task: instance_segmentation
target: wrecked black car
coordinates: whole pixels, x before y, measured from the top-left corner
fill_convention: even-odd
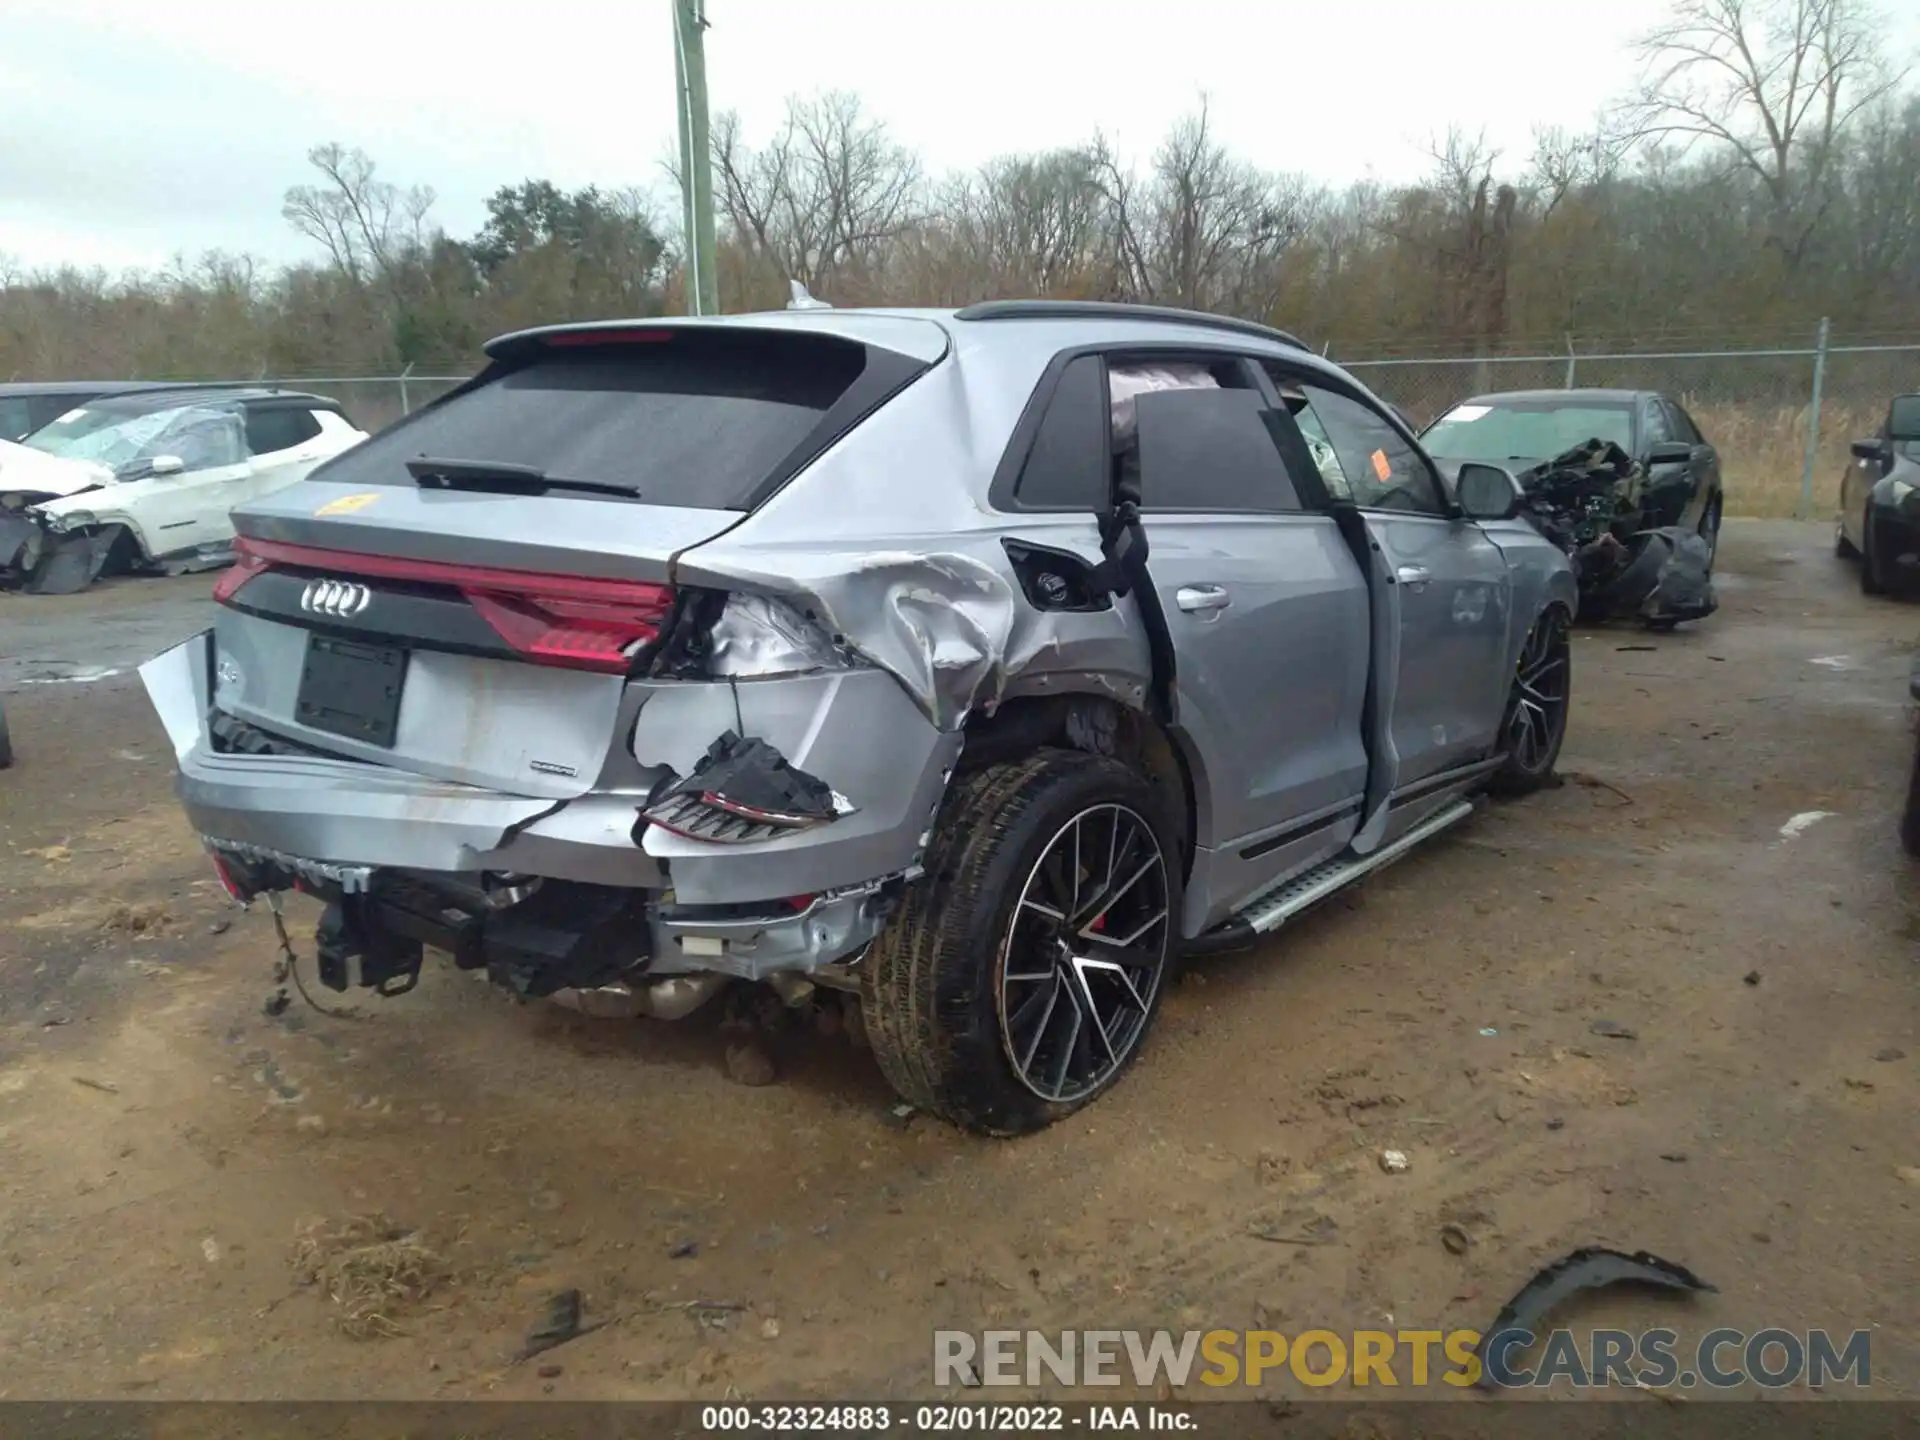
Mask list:
[[[1451,480],[1467,462],[1501,465],[1513,473],[1527,496],[1527,512],[1535,524],[1573,559],[1580,582],[1582,620],[1634,619],[1659,630],[1708,616],[1718,607],[1711,581],[1723,504],[1717,453],[1678,404],[1651,392],[1569,390],[1482,395],[1455,406],[1421,436]]]

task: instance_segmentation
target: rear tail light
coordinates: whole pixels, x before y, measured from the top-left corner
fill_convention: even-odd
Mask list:
[[[224,603],[249,581],[269,568],[269,562],[258,555],[255,543],[242,537],[234,541],[235,563],[222,574],[211,593],[216,603]]]
[[[237,904],[244,908],[250,904],[253,895],[243,886],[226,858],[214,853],[210,858],[218,880],[224,890]]]
[[[457,589],[507,645],[530,662],[624,674],[635,652],[655,640],[674,603],[672,588],[648,582],[569,576],[348,552],[240,537],[235,543],[237,563],[216,589],[215,598],[224,601],[260,572],[279,566],[323,571],[329,574],[439,586]]]

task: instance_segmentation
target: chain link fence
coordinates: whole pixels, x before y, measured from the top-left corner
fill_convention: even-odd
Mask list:
[[[1823,339],[1810,346],[1686,352],[1580,353],[1572,343],[1564,352],[1514,356],[1357,359],[1331,356],[1422,427],[1468,396],[1498,391],[1598,387],[1662,391],[1680,401],[1721,454],[1728,513],[1764,517],[1823,516],[1832,511],[1851,441],[1872,433],[1882,423],[1890,396],[1920,390],[1920,345],[1827,345]],[[384,377],[285,377],[269,383],[326,394],[340,402],[363,429],[379,429],[464,382],[466,376],[410,374]]]
[[[1834,508],[1850,442],[1878,430],[1893,394],[1920,391],[1920,345],[1829,346],[1817,343],[1810,347],[1715,351],[1584,354],[1575,352],[1518,356],[1337,360],[1378,394],[1397,405],[1418,425],[1425,425],[1467,397],[1499,391],[1593,387],[1661,391],[1679,401],[1720,454],[1728,513],[1763,517],[1826,516]]]

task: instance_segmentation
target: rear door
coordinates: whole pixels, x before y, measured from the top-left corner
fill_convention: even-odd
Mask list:
[[[171,456],[184,466],[176,473],[135,478],[114,492],[114,503],[133,518],[151,555],[157,558],[225,542],[232,534],[227,515],[251,473],[242,416],[231,408],[194,406],[178,410],[140,449],[142,461]]]
[[[1233,388],[1165,391],[1137,396],[1139,460],[1148,570],[1173,645],[1175,721],[1204,761],[1208,820],[1200,844],[1219,848],[1214,900],[1230,907],[1297,852],[1337,848],[1356,823],[1369,769],[1362,729],[1367,680],[1369,609],[1365,578],[1329,514],[1308,510],[1275,444],[1266,401],[1245,361],[1235,361],[1223,374]]]
[[[321,420],[310,406],[271,402],[247,406],[246,429],[251,471],[236,488],[228,508],[284,488],[304,478],[331,452],[324,443]]]
[[[1432,464],[1401,429],[1370,401],[1301,375],[1293,378],[1308,402],[1299,419],[1304,431],[1328,444],[1382,566],[1388,624],[1381,639],[1388,652],[1376,656],[1386,741],[1371,796],[1405,796],[1436,776],[1488,756],[1495,745],[1508,691],[1508,648],[1512,585],[1505,557],[1476,524],[1454,517]]]

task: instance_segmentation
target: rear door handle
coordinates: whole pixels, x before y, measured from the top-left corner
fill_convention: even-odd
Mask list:
[[[1230,596],[1224,588],[1216,585],[1183,586],[1176,592],[1176,602],[1181,610],[1189,613],[1224,609],[1230,604]]]
[[[1417,590],[1425,587],[1431,578],[1431,571],[1425,567],[1414,565],[1402,565],[1396,569],[1396,579],[1408,588]]]

